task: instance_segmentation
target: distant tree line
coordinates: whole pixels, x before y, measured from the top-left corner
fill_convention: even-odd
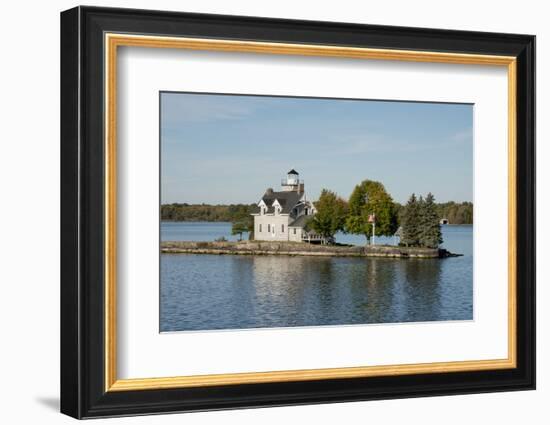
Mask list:
[[[256,208],[256,204],[240,204],[222,205],[200,204],[174,203],[172,204],[163,204],[161,207],[161,219],[164,221],[198,221],[221,222],[233,222],[236,217],[242,216],[242,214],[251,214]],[[448,202],[444,203],[434,203],[439,219],[446,218],[450,224],[473,224],[473,203],[469,202]],[[406,206],[395,202],[395,207],[398,213],[398,224],[401,223],[403,214]]]
[[[194,221],[223,222],[232,222],[244,216],[249,216],[257,208],[255,204],[240,204],[222,205],[200,204],[173,203],[171,204],[163,204],[161,207],[161,220],[166,221]]]
[[[450,224],[473,224],[473,202],[464,202],[460,203],[450,202],[444,203],[436,204],[436,208],[439,218],[446,218]]]

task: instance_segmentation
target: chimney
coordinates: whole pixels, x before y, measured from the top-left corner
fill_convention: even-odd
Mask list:
[[[265,194],[266,195],[273,195],[273,188],[267,188]]]

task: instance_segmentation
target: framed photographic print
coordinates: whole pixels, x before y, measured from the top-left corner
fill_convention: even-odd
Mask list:
[[[534,36],[120,9],[78,7],[61,13],[61,159],[62,165],[61,412],[79,418],[530,389],[535,388],[535,267]]]

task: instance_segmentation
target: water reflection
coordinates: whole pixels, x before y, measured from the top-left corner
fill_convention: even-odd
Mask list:
[[[161,330],[166,331],[353,324],[472,319],[473,270],[471,253],[472,233],[470,228],[456,230],[456,239],[451,232],[446,235],[446,243],[457,252],[464,252],[466,256],[441,260],[317,257],[259,256],[161,255]]]
[[[472,290],[465,290],[466,295],[455,297],[456,303],[442,303],[442,295],[453,288],[445,288],[444,270],[446,263],[453,260],[409,260],[296,257],[262,256],[256,257],[189,255],[162,255],[161,328],[163,331],[263,327],[306,326],[321,325],[471,319],[471,297],[465,308],[464,301]]]

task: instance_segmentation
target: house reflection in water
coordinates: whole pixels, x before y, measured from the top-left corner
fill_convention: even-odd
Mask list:
[[[258,256],[247,260],[252,261],[254,304],[257,309],[266,313],[268,322],[277,321],[284,322],[286,326],[301,326],[416,321],[432,320],[439,315],[440,302],[441,264],[440,260],[396,261],[391,259],[311,257]]]

